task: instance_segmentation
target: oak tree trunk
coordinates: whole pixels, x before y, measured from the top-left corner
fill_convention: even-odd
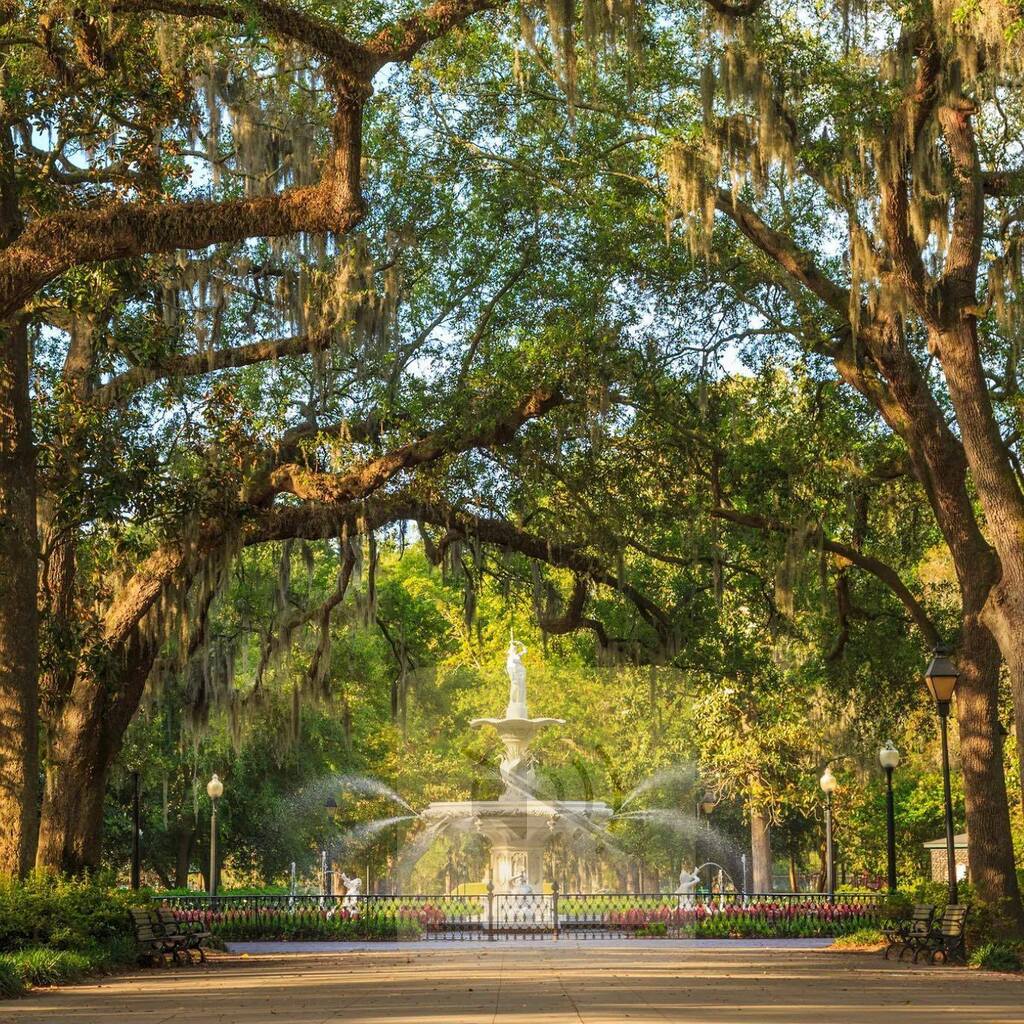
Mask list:
[[[763,810],[751,810],[750,817],[752,884],[754,893],[769,893],[773,891],[772,874],[772,859],[770,839],[769,821]]]
[[[154,654],[153,645],[135,634],[130,641],[127,650],[117,652],[118,665],[109,666],[101,677],[80,670],[65,707],[51,726],[36,861],[38,868],[75,874],[100,866],[104,798],[110,768],[121,748],[125,731],[137,710]]]
[[[969,838],[968,857],[972,881],[979,900],[1012,931],[1024,927],[1014,855],[1002,752],[997,687],[1000,659],[995,640],[975,612],[964,617],[957,663],[961,673],[956,695],[961,767],[964,781],[966,826]]]
[[[38,778],[38,641],[35,461],[29,390],[29,340],[25,322],[19,318],[0,326],[0,874],[23,874],[30,868],[35,849]]]

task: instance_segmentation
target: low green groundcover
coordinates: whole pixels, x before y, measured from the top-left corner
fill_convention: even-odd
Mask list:
[[[971,952],[969,962],[973,966],[988,970],[1011,972],[1017,972],[1024,969],[1024,944],[1019,942],[991,941],[982,944]]]
[[[149,893],[117,889],[105,878],[65,879],[43,874],[35,874],[23,881],[0,878],[0,999],[21,995],[30,986],[69,983],[90,975],[130,965],[136,961],[137,953],[130,907],[150,902]]]

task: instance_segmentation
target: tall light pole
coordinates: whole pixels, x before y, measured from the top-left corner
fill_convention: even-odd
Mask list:
[[[948,719],[951,703],[960,674],[949,658],[949,649],[941,644],[934,648],[933,656],[924,673],[925,684],[935,702],[940,724],[947,858],[948,903],[955,906],[958,902],[958,895],[955,856],[955,845],[948,745]]]
[[[834,898],[835,888],[835,869],[833,835],[832,808],[832,796],[838,785],[837,779],[832,772],[830,767],[827,766],[819,781],[820,787],[825,795],[826,856],[826,889],[830,898]]]
[[[891,740],[886,740],[879,752],[879,761],[885,772],[887,785],[886,804],[887,826],[887,875],[888,889],[890,893],[895,893],[897,889],[896,854],[895,841],[895,817],[893,783],[893,772],[900,762],[900,753]]]
[[[224,785],[215,772],[207,785],[207,792],[211,802],[210,866],[209,883],[209,897],[215,897],[217,893],[217,812],[218,802],[224,791]]]
[[[333,896],[333,868],[327,848],[325,847],[321,855],[322,867],[322,890],[325,896]],[[334,797],[329,797],[325,802],[324,807],[331,821],[336,823],[340,809]]]

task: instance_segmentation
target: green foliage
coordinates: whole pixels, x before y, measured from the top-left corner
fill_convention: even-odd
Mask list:
[[[77,949],[60,949],[44,946],[34,946],[0,954],[0,998],[10,998],[21,994],[29,987],[62,985],[76,982],[86,977],[130,966],[137,961],[136,945],[133,937],[110,938],[107,942],[88,943]]]
[[[985,943],[977,947],[970,953],[969,962],[971,966],[993,971],[1016,972],[1024,969],[1024,944],[1018,943],[993,941]]]
[[[883,945],[885,941],[883,934],[876,928],[859,928],[844,935],[838,936],[832,944],[833,948],[848,948],[877,947]]]
[[[129,938],[133,935],[129,907],[148,902],[148,894],[115,889],[102,879],[66,879],[36,872],[23,882],[8,878],[0,878],[0,952],[11,952],[30,946],[44,946],[56,951],[79,951],[86,948]]]
[[[0,999],[10,999],[24,994],[25,987],[19,970],[8,954],[0,954]]]

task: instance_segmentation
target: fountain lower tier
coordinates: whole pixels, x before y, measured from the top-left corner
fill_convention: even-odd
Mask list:
[[[509,892],[517,888],[517,881],[522,875],[533,892],[543,892],[543,855],[548,842],[557,835],[599,846],[604,826],[614,813],[608,805],[599,801],[550,801],[506,793],[502,799],[490,801],[460,801],[432,803],[421,815],[441,834],[446,831],[474,831],[486,838],[490,845],[490,879],[497,892]]]

